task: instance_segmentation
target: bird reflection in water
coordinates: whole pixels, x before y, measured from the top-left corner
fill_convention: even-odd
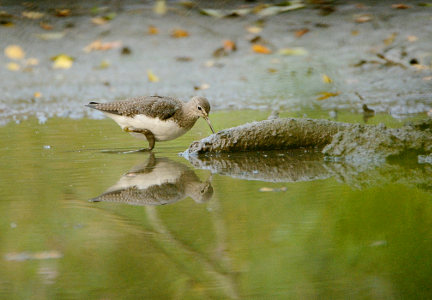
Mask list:
[[[120,178],[116,184],[107,189],[104,193],[97,197],[90,200],[92,202],[113,202],[124,203],[132,205],[151,205],[155,206],[160,205],[171,204],[184,199],[190,196],[196,203],[203,203],[209,201],[213,195],[213,188],[211,184],[211,177],[203,182],[199,179],[195,172],[182,163],[176,162],[166,158],[157,158],[151,153],[149,159],[144,163],[135,166]]]

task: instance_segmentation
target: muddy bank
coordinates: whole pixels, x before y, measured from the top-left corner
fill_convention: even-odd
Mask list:
[[[324,120],[302,119],[288,118],[255,122],[223,130],[199,141],[193,142],[185,152],[186,156],[208,153],[220,153],[231,152],[309,148],[318,149],[331,160],[343,159],[349,161],[360,163],[367,161],[381,162],[390,157],[412,154],[417,155],[428,154],[432,152],[432,119],[425,120],[420,122],[409,124],[401,128],[387,128],[382,124],[376,126],[335,122]]]

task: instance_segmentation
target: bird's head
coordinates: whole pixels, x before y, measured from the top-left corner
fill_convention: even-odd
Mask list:
[[[210,109],[210,104],[208,100],[204,97],[196,96],[191,99],[191,102],[193,106],[192,111],[193,111],[193,115],[197,117],[201,117],[206,120],[209,126],[213,133],[215,133],[215,132],[211,124],[208,115],[209,117]]]

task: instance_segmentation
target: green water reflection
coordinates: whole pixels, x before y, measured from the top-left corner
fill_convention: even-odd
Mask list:
[[[102,194],[136,166],[147,166],[149,153],[107,153],[102,150],[132,150],[142,146],[142,141],[131,138],[109,120],[78,120],[52,119],[42,126],[33,120],[0,128],[1,173],[0,178],[0,297],[6,299],[156,299],[201,299],[205,298],[290,299],[355,299],[432,298],[432,195],[429,189],[404,181],[381,179],[387,175],[379,171],[369,172],[369,184],[360,187],[333,175],[307,181],[277,182],[244,179],[218,174],[211,175],[208,170],[198,169],[177,154],[185,149],[192,140],[201,138],[209,134],[207,125],[202,121],[189,133],[175,141],[156,145],[155,158],[173,164],[182,172],[187,172],[194,182],[211,183],[213,191],[210,201],[194,201],[189,197],[181,197],[171,205],[143,206],[112,202],[91,202],[87,200]],[[212,120],[217,130],[256,119],[264,119],[268,113],[256,112],[214,114]],[[378,116],[371,121],[395,125],[399,123],[386,116]],[[286,187],[286,191],[260,192],[263,187],[268,189]],[[341,115],[346,120],[361,120],[361,116]],[[403,172],[398,168],[385,171]]]

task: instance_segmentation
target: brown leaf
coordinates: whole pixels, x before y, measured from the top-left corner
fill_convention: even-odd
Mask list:
[[[4,53],[8,58],[13,59],[20,59],[24,58],[25,54],[25,53],[21,47],[17,45],[10,45],[5,48]]]
[[[409,35],[408,37],[407,35],[407,40],[410,42],[416,42],[418,39],[418,37],[414,35]]]
[[[224,40],[223,43],[223,48],[228,52],[232,52],[237,50],[237,46],[236,46],[235,42],[234,42],[231,40]]]
[[[42,29],[47,30],[51,30],[53,29],[53,25],[50,24],[45,22],[40,22],[39,24]]]
[[[351,33],[351,35],[356,36],[360,33],[359,32],[358,30],[352,30]]]
[[[175,58],[177,60],[175,61],[182,62],[189,62],[193,60],[193,58],[192,57],[184,56],[180,56]]]
[[[269,54],[273,52],[267,47],[263,45],[259,44],[255,44],[253,45],[252,46],[252,50],[257,53],[264,54]]]
[[[44,15],[44,13],[33,11],[23,11],[22,14],[23,17],[30,19],[39,19],[43,17]]]
[[[295,36],[298,38],[302,37],[302,36],[310,31],[308,28],[304,28],[302,29],[296,30],[295,32]]]
[[[0,26],[9,27],[13,27],[14,25],[14,23],[10,21],[6,20],[0,20]]]
[[[37,92],[34,93],[33,97],[36,98],[41,98],[42,97],[42,93],[37,91]]]
[[[66,17],[70,15],[71,11],[70,9],[56,9],[56,11],[55,15],[58,17]]]
[[[95,17],[91,19],[92,23],[96,25],[103,25],[107,23],[108,23],[109,20],[105,19],[107,18],[99,17]]]
[[[270,73],[276,73],[278,70],[274,68],[269,68],[266,70]]]
[[[176,38],[184,38],[189,36],[189,33],[186,31],[182,29],[174,29],[171,34],[171,37]]]
[[[210,88],[210,85],[206,83],[204,83],[199,86],[194,86],[194,90],[204,90]]]
[[[151,35],[157,35],[159,32],[158,28],[156,26],[150,25],[148,27],[148,34]]]
[[[122,46],[122,42],[120,41],[106,42],[104,43],[100,40],[95,40],[84,48],[83,50],[88,53],[94,51],[104,51],[112,49],[121,47]]]
[[[411,6],[401,3],[397,4],[393,4],[390,6],[394,9],[406,9],[411,8]]]
[[[249,26],[247,27],[246,28],[246,29],[249,33],[256,34],[260,33],[262,31],[262,27],[254,26]]]
[[[385,39],[383,40],[385,41],[383,41],[386,46],[388,46],[392,44],[393,44],[394,41],[398,34],[399,33],[393,33]]]
[[[339,92],[334,92],[336,93],[330,92],[321,92],[323,93],[319,93],[318,95],[322,95],[316,99],[319,100],[324,100],[331,97],[337,96],[341,93]]]

